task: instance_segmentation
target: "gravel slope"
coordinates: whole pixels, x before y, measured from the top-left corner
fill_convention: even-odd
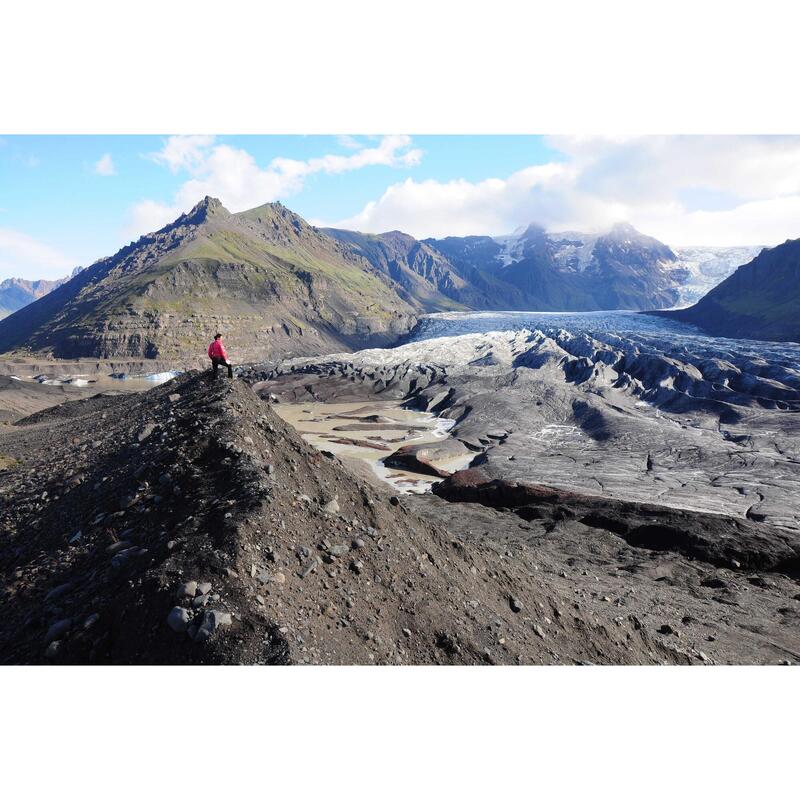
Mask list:
[[[396,498],[349,473],[338,461],[307,446],[245,383],[211,382],[207,374],[192,373],[138,396],[95,398],[55,407],[7,428],[0,436],[2,487],[0,491],[0,658],[3,663],[375,664],[704,663],[718,656],[699,649],[699,639],[661,632],[664,624],[678,631],[677,609],[686,606],[695,590],[654,577],[665,559],[668,566],[683,556],[636,551],[636,558],[649,569],[648,592],[623,593],[626,572],[616,573],[614,595],[596,565],[611,566],[620,541],[572,519],[521,521],[517,515],[433,498]],[[769,608],[778,607],[767,629],[752,634],[746,649],[738,638],[719,653],[719,660],[751,663],[794,658],[776,647],[797,634],[796,583],[780,575],[767,577],[769,588],[738,592],[736,614],[748,614],[756,626]],[[723,625],[733,614],[728,605],[711,601],[702,624]],[[560,545],[543,552],[542,540]]]

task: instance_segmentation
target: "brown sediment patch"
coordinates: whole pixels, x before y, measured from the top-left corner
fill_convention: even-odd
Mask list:
[[[465,459],[460,452],[464,447],[459,445],[456,453],[434,414],[406,409],[397,401],[380,401],[365,407],[363,403],[320,403],[276,404],[272,407],[286,421],[294,425],[306,441],[323,450],[329,450],[347,462],[358,461],[368,466],[377,478],[390,484],[401,491],[425,491],[438,479],[456,469],[464,467],[472,454]],[[394,469],[386,461],[396,450],[408,448],[409,444],[429,445],[432,467],[410,462],[406,465],[397,464]],[[356,438],[345,435],[345,429],[370,431],[364,438]],[[344,419],[362,420],[349,425],[336,424]]]

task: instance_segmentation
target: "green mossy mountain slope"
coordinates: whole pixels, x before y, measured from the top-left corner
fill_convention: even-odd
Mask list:
[[[111,257],[100,260],[60,288],[0,323],[0,352],[30,352],[62,358],[136,357],[184,360],[202,357],[210,337],[219,329],[238,361],[322,352],[389,343],[410,329],[423,306],[400,296],[394,283],[350,248],[313,227],[277,202],[236,214],[229,213],[217,199],[206,198],[191,211],[156,233],[146,235]]]

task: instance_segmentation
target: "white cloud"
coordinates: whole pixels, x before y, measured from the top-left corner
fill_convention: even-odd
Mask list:
[[[53,279],[60,278],[67,274],[76,265],[72,260],[54,248],[24,233],[7,228],[0,228],[0,280],[10,277],[23,277],[29,279],[38,279],[42,278]]]
[[[475,234],[501,234],[534,221],[551,230],[601,230],[617,220],[627,220],[643,231],[672,244],[772,244],[800,236],[800,137],[696,136],[647,137],[549,137],[548,142],[564,159],[524,169],[509,176],[476,182],[457,180],[447,182],[408,180],[389,186],[379,198],[366,204],[359,214],[332,224],[373,233],[398,228],[418,237]]]
[[[354,137],[350,135],[343,134],[338,136],[337,139],[339,145],[347,149],[358,149],[362,146],[360,142]]]
[[[116,174],[116,172],[111,155],[106,153],[95,163],[93,169],[96,174],[102,176],[112,176]]]
[[[194,170],[202,162],[208,149],[213,145],[215,137],[207,135],[184,135],[182,136],[171,136],[165,141],[161,150],[155,153],[148,154],[146,157],[155,162],[166,165],[173,174],[182,169]]]
[[[138,202],[132,209],[128,232],[134,236],[162,227],[190,208],[206,195],[218,197],[228,209],[235,212],[293,195],[302,189],[306,178],[317,173],[338,174],[371,166],[410,167],[419,163],[422,154],[420,150],[411,147],[411,138],[403,135],[383,136],[373,148],[357,144],[350,155],[326,155],[305,161],[275,157],[266,168],[260,167],[251,154],[242,149],[219,143],[212,136],[173,136],[168,138],[160,151],[146,155],[151,160],[166,166],[174,173],[185,172],[189,177],[179,188],[171,203],[164,203],[148,199]]]
[[[444,183],[433,180],[417,181],[410,179],[390,186],[378,200],[368,203],[360,213],[336,224],[343,227],[373,232],[399,229],[418,237],[479,234],[492,235],[506,232],[535,221],[548,228],[580,227],[579,223],[591,217],[597,226],[606,226],[624,217],[624,210],[613,203],[602,203],[589,196],[579,196],[572,191],[576,178],[574,167],[564,163],[551,163],[525,168],[504,179],[493,178],[475,183],[461,179]]]

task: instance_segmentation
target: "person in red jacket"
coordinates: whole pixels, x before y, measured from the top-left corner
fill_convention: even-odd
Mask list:
[[[232,366],[222,341],[222,335],[218,332],[214,338],[208,349],[208,355],[212,362],[213,368],[213,378],[217,378],[218,368],[221,364],[227,366],[229,378],[233,378]]]

